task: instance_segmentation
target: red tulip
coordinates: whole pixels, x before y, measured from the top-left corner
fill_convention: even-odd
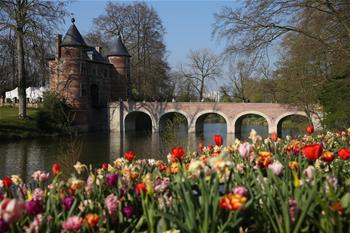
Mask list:
[[[203,147],[204,147],[203,143],[200,143],[199,146],[200,153],[201,152],[203,151]]]
[[[144,183],[140,182],[138,183],[137,184],[135,190],[137,194],[140,194],[141,192],[146,193],[147,189],[146,190],[146,185]]]
[[[129,161],[132,161],[136,156],[135,152],[131,151],[129,151],[124,154],[124,158]]]
[[[168,167],[162,164],[159,166],[159,171],[165,171],[167,168]]]
[[[10,177],[6,177],[1,181],[3,182],[3,186],[6,187],[11,187],[13,184],[13,182],[11,178]]]
[[[108,170],[108,164],[106,163],[102,163],[102,169],[106,171]]]
[[[302,150],[302,152],[305,156],[306,157],[310,160],[316,160],[321,156],[323,151],[323,147],[322,144],[312,144],[314,145],[309,145],[305,146]]]
[[[311,125],[306,128],[306,132],[310,135],[314,132],[314,127]]]
[[[177,159],[181,159],[185,153],[183,147],[175,147],[174,149],[173,147],[171,153],[173,157]]]
[[[223,137],[220,135],[217,134],[213,136],[213,140],[217,146],[221,146],[223,143]]]
[[[52,166],[52,172],[54,175],[58,175],[61,171],[61,167],[58,163],[54,163]]]
[[[275,142],[278,140],[278,136],[276,132],[273,132],[271,135],[271,140]]]
[[[340,158],[344,160],[346,160],[350,158],[350,149],[346,148],[342,148],[337,151]]]

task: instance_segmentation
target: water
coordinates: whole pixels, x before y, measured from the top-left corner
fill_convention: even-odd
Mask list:
[[[166,160],[166,157],[173,146],[183,146],[192,150],[196,149],[198,144],[202,143],[206,144],[213,143],[212,138],[214,134],[220,134],[224,137],[224,145],[234,142],[234,135],[226,135],[226,124],[218,123],[204,123],[204,133],[198,134],[187,134],[185,130],[179,130],[177,135],[169,138],[161,134],[153,134],[145,132],[129,132],[122,138],[116,133],[97,133],[82,135],[77,139],[73,139],[65,137],[57,138],[43,138],[31,140],[11,141],[0,142],[0,178],[10,175],[15,174],[19,175],[24,178],[29,177],[37,169],[49,171],[52,164],[58,162],[66,167],[70,167],[77,161],[95,166],[99,166],[104,162],[112,162],[126,151],[131,150],[135,151],[138,158],[150,158]],[[242,126],[242,138],[247,138],[252,127],[263,137],[267,137],[267,126]],[[295,129],[287,129],[282,132],[282,135],[297,133]]]

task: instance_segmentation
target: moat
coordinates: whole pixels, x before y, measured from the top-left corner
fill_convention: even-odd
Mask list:
[[[207,144],[212,143],[212,138],[214,134],[221,134],[224,138],[224,144],[231,144],[234,140],[234,135],[226,133],[226,125],[222,123],[209,123],[204,125],[204,129],[203,133],[195,134],[187,134],[185,130],[179,129],[176,135],[153,134],[148,132],[128,132],[122,139],[118,133],[105,133],[101,132],[82,135],[77,138],[64,137],[52,138],[40,138],[40,139],[0,142],[0,177],[14,174],[29,178],[34,171],[39,169],[48,171],[53,163],[58,162],[68,167],[73,165],[77,161],[94,166],[99,166],[104,162],[111,162],[122,155],[125,151],[132,150],[136,152],[138,158],[149,158],[166,160],[166,157],[172,147],[177,146],[183,146],[192,150],[196,150],[199,143]],[[267,137],[267,127],[254,125],[246,125],[242,127],[242,139],[249,137],[250,129],[254,128],[263,137]],[[281,136],[290,135],[294,136],[299,134],[298,129],[284,129]]]

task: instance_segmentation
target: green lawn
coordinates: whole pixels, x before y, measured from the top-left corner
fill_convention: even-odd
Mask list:
[[[27,109],[28,119],[20,119],[18,116],[18,107],[0,107],[0,138],[25,138],[40,135],[40,130],[36,126],[36,114],[39,109],[29,108]]]

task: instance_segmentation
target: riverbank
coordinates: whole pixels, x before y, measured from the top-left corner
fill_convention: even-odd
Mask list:
[[[38,108],[27,108],[27,119],[20,119],[18,116],[18,107],[5,107],[0,107],[0,139],[2,140],[23,139],[27,139],[41,137],[45,136],[46,137],[59,135],[60,133],[59,131],[51,132],[45,132],[39,129],[37,125],[37,118]]]

